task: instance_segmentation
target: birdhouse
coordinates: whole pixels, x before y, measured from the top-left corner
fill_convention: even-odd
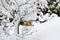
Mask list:
[[[24,21],[24,25],[27,26],[33,26],[32,22],[34,21],[31,20],[27,20],[29,21]]]

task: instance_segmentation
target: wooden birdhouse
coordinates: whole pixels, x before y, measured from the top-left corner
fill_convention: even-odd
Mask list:
[[[34,21],[31,20],[27,20],[29,21],[24,21],[24,25],[27,26],[33,26],[32,22]]]

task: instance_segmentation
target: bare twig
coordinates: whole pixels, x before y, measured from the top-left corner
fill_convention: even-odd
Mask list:
[[[2,4],[3,7],[7,10],[8,10],[5,6],[3,2],[3,0],[1,0]]]
[[[10,5],[7,0],[5,0],[7,4],[9,4]]]
[[[27,3],[31,0],[27,0],[24,4],[19,5],[19,7],[24,6],[22,5],[29,4]]]

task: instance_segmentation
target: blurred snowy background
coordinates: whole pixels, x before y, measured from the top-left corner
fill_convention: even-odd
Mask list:
[[[36,9],[37,5],[38,2],[39,4],[38,3],[39,7],[43,8],[42,9],[43,11],[46,6],[48,9],[49,9],[48,6],[47,5],[47,1],[45,0],[0,0],[0,40],[60,40],[60,17],[58,17],[58,15],[53,12],[52,12],[49,10],[49,13],[48,11],[44,16],[44,12],[38,9]],[[24,21],[32,20],[36,20],[38,17],[38,21],[34,22],[36,21],[32,21],[32,24],[35,26],[30,26],[18,25],[20,18],[23,18]],[[40,23],[40,21],[45,21],[46,19],[46,22]],[[40,16],[37,16],[37,12],[38,14]],[[51,12],[51,14],[52,15],[48,14]],[[56,1],[58,2],[59,0]],[[60,8],[60,5],[58,5],[59,6]]]

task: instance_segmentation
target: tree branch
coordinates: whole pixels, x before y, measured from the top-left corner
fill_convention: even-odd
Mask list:
[[[2,4],[3,7],[7,10],[8,10],[5,6],[2,0],[1,0]]]
[[[27,3],[31,0],[26,1],[24,4],[19,5],[19,7],[24,6],[22,5],[29,4]]]

